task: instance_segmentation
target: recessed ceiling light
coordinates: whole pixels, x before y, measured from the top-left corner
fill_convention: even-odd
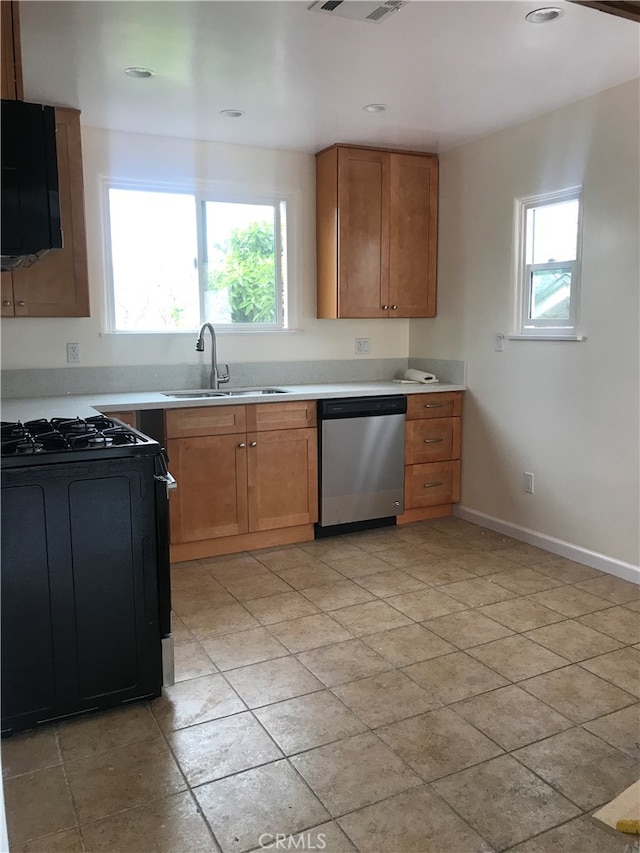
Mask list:
[[[526,16],[526,20],[531,23],[546,23],[557,19],[564,15],[564,10],[557,7],[544,7],[530,12]]]
[[[220,115],[225,117],[232,118],[238,118],[244,115],[244,111],[235,109],[225,109],[220,111]]]
[[[388,109],[388,106],[385,104],[377,104],[372,104],[364,105],[363,110],[370,113],[379,113],[384,111]]]
[[[138,79],[143,79],[150,78],[156,76],[156,72],[148,68],[140,67],[129,67],[124,69],[124,72],[127,76]]]

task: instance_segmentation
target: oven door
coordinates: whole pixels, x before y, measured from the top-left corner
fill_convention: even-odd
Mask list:
[[[3,732],[17,731],[43,721],[160,695],[162,684],[161,638],[167,631],[170,609],[166,511],[167,485],[155,480],[160,454],[99,459],[79,454],[69,457],[69,464],[40,464],[2,469],[2,572],[0,576],[1,598],[1,699]]]

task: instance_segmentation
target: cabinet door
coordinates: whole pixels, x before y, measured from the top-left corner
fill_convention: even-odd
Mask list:
[[[12,275],[11,272],[1,272],[1,299],[2,303],[1,310],[1,316],[14,316],[13,289]]]
[[[438,186],[438,162],[436,157],[413,155],[391,154],[391,181],[390,245],[389,252],[389,317],[434,317],[436,312],[437,208]]]
[[[1,43],[2,47],[1,54],[1,98],[11,100],[24,100],[23,90],[19,17],[19,8],[17,2],[9,2],[5,0],[1,4]]]
[[[247,499],[247,458],[246,435],[220,435],[168,440],[167,447],[171,471],[177,482],[177,489],[170,494],[170,525],[171,543],[175,544],[240,534],[248,532]]]
[[[50,253],[30,267],[17,269],[12,272],[15,316],[46,317],[89,317],[89,301],[87,259],[80,125],[80,115],[77,110],[56,108],[56,138],[61,218],[64,248]]]
[[[19,729],[36,721],[52,717],[56,703],[56,689],[54,677],[53,624],[50,595],[50,581],[51,567],[47,547],[45,491],[38,483],[20,485],[14,476],[14,485],[2,488],[2,562],[1,583],[1,674],[2,730]],[[27,529],[28,535],[21,535]]]
[[[382,151],[338,148],[338,275],[339,281],[338,316],[342,318],[375,318],[388,316],[389,270],[389,221],[390,153]]]
[[[249,433],[247,437],[248,451],[248,494],[250,531],[260,531],[314,523],[318,518],[317,437],[317,430],[312,428]]]

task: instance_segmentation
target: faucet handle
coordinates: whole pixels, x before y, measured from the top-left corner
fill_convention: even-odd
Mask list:
[[[230,379],[230,374],[229,367],[228,363],[225,363],[225,367],[226,373],[221,373],[216,365],[218,380],[218,382],[224,384],[228,383]]]

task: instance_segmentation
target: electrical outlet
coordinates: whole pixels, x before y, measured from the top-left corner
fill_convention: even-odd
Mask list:
[[[523,490],[527,493],[534,494],[534,474],[529,472],[523,472]]]
[[[80,347],[79,343],[67,343],[67,363],[71,364],[75,364],[80,362]]]
[[[505,333],[496,333],[494,340],[494,351],[499,352],[504,352]]]
[[[370,338],[355,338],[355,351],[356,355],[365,355],[370,353]]]

